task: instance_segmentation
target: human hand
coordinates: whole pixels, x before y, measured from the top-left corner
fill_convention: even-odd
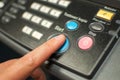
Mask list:
[[[44,80],[46,79],[44,73],[45,72],[41,72],[43,71],[39,69],[39,66],[41,66],[43,62],[49,58],[55,51],[59,49],[59,47],[63,44],[65,40],[65,36],[64,35],[61,35],[57,36],[49,40],[40,46],[35,49],[24,56],[18,59],[8,60],[10,61],[5,62],[0,64],[0,80],[25,80],[28,76],[32,76],[35,80]]]

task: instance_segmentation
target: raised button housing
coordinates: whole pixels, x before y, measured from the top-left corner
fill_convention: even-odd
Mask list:
[[[113,18],[115,14],[114,12],[108,11],[109,10],[100,9],[97,14],[96,17],[109,21],[111,21]]]
[[[92,47],[94,42],[92,38],[88,36],[83,36],[79,39],[78,43],[78,47],[83,50],[87,50],[91,48]]]
[[[79,23],[78,22],[74,20],[71,20],[67,22],[66,25],[65,25],[68,30],[73,31],[78,29],[79,25]]]
[[[104,30],[104,25],[98,22],[94,22],[90,24],[89,27],[91,31],[96,32],[100,32]]]
[[[33,29],[27,26],[24,26],[23,30],[22,28],[22,32],[27,34],[30,35],[33,30]]]

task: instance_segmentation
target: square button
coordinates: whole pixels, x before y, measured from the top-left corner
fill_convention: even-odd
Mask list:
[[[40,12],[42,12],[48,14],[51,9],[52,8],[46,7],[48,6],[43,6],[40,8]]]
[[[60,17],[60,16],[62,13],[62,11],[54,9],[53,9],[50,11],[50,15],[56,17],[56,18]]]
[[[43,20],[41,23],[41,25],[47,28],[50,28],[52,26],[53,22],[47,20]]]
[[[30,20],[32,16],[32,14],[28,12],[24,12],[22,16],[22,18],[27,19],[25,20]]]
[[[59,5],[66,8],[67,7],[68,7],[71,2],[72,1],[66,0],[60,0],[58,4]]]
[[[116,13],[112,12],[102,9],[100,9],[97,14],[96,17],[107,20],[107,21],[111,21],[113,18],[115,14]]]
[[[33,30],[33,29],[27,26],[25,26],[22,30],[22,32],[27,34],[30,35]]]
[[[42,38],[43,34],[37,31],[35,31],[32,33],[32,37],[39,40]]]
[[[32,2],[31,9],[35,10],[39,10],[41,6],[41,4],[34,2],[33,4]]]
[[[48,2],[55,4],[57,4],[58,0],[48,0]]]
[[[37,24],[39,24],[42,19],[43,18],[41,18],[37,16],[33,16],[31,19],[31,21]]]
[[[0,8],[3,8],[5,5],[5,3],[1,1],[0,2]]]

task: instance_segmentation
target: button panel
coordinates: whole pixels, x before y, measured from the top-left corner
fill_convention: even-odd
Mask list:
[[[94,74],[93,73],[97,72],[98,68],[98,64],[103,62],[103,57],[104,57],[109,54],[110,50],[114,47],[114,43],[118,41],[120,30],[120,26],[119,28],[120,22],[120,13],[117,9],[97,4],[91,4],[92,2],[85,1],[81,0],[73,0],[75,1],[69,0],[35,0],[37,1],[31,0],[19,0],[0,0],[2,1],[10,1],[9,6],[7,6],[5,2],[5,5],[0,5],[1,6],[0,11],[3,10],[0,14],[1,21],[0,24],[0,29],[5,35],[6,33],[10,35],[9,37],[31,50],[35,48],[43,43],[48,40],[48,37],[54,34],[65,34],[66,38],[65,42],[55,53],[50,59],[52,61],[54,60],[55,62],[74,73],[74,72],[81,76],[82,74],[86,78],[92,78]]]

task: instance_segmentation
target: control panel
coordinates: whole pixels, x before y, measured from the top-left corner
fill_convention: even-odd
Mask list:
[[[99,68],[115,44],[118,39],[120,35],[120,11],[117,9],[112,7],[99,4],[84,0],[32,0],[1,0],[0,3],[0,30],[1,32],[12,40],[21,45],[25,48],[32,50],[46,41],[51,38],[56,36],[60,34],[65,34],[66,38],[66,40],[59,50],[58,50],[53,54],[49,60],[50,63],[55,64],[74,73],[84,77],[87,78],[92,78]]]

